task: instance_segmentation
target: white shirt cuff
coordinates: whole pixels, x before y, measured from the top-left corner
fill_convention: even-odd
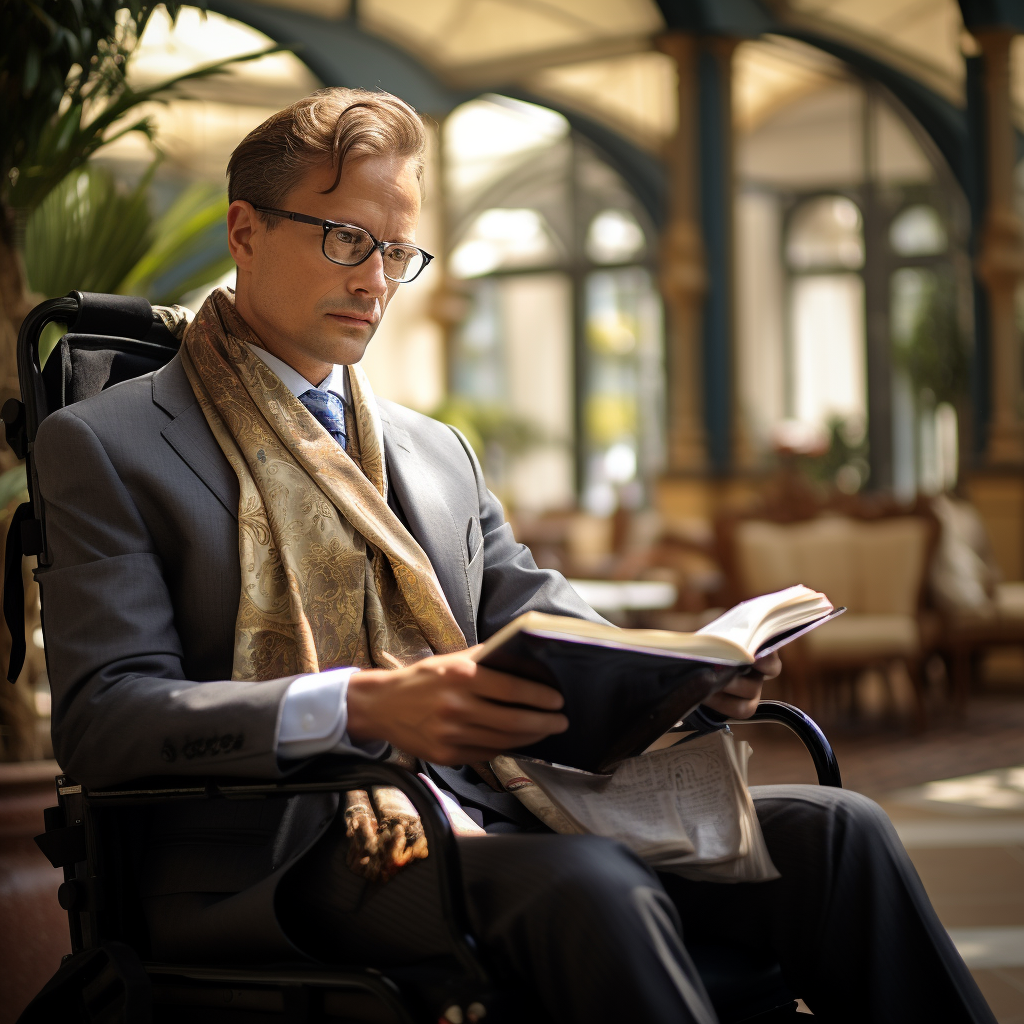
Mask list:
[[[347,736],[347,690],[349,679],[359,669],[353,668],[342,668],[298,677],[290,684],[283,701],[278,730],[276,750],[279,757],[289,759],[301,759],[334,750],[358,750],[372,757],[379,757],[387,748],[386,741],[372,741],[366,744],[354,745]]]

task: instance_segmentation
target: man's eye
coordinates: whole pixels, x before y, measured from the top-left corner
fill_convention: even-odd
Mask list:
[[[341,243],[350,245],[357,244],[361,241],[361,234],[348,230],[340,229],[335,231],[335,240]]]
[[[387,251],[388,258],[393,261],[399,263],[406,263],[411,257],[414,251],[405,248],[395,247],[389,247]]]

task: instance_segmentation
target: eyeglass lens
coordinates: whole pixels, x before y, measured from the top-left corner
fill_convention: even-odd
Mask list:
[[[331,261],[344,265],[355,265],[367,257],[374,247],[374,242],[367,232],[351,227],[339,227],[330,229],[324,240],[324,253]],[[418,274],[424,263],[423,255],[417,248],[396,242],[386,244],[382,253],[385,277],[397,282],[409,281]]]

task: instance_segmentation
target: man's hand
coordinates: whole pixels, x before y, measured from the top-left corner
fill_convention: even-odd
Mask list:
[[[562,695],[553,688],[489,669],[473,661],[469,651],[431,657],[400,670],[367,670],[352,675],[348,689],[348,735],[355,741],[386,740],[401,750],[437,764],[458,765],[490,759],[499,752],[530,744],[568,728],[568,719],[557,711],[564,705]]]
[[[763,682],[776,677],[781,673],[781,661],[777,653],[772,653],[758,660],[745,672],[735,677],[731,683],[720,691],[704,701],[704,705],[730,718],[737,719],[745,719],[752,716],[760,699]]]

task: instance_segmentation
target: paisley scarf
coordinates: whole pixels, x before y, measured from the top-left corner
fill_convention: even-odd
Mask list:
[[[209,297],[185,333],[180,356],[209,427],[239,480],[238,514],[241,591],[237,615],[232,678],[256,681],[344,666],[398,668],[433,654],[465,650],[465,639],[452,614],[426,554],[387,505],[382,426],[369,382],[359,365],[348,366],[355,445],[349,445],[359,464],[338,444],[249,346],[264,347],[235,309],[232,292],[220,288]]]

